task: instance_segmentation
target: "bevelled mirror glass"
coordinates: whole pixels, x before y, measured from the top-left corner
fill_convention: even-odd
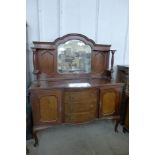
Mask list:
[[[58,52],[57,59],[57,64],[58,68],[57,68],[59,73],[90,73],[91,71],[91,47],[83,42],[79,40],[70,40],[64,43],[65,44],[60,44],[57,49],[57,54]]]

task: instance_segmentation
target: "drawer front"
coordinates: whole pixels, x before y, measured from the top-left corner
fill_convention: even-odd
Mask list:
[[[67,114],[65,117],[65,122],[68,123],[82,123],[90,121],[95,119],[96,117],[96,112],[83,112],[85,113],[81,113]]]
[[[65,101],[64,99],[65,103],[70,102],[75,102],[88,101],[86,102],[92,101],[96,102],[97,96],[97,90],[93,89],[95,90],[87,90],[75,91],[71,91],[65,92]]]
[[[72,102],[68,103],[65,103],[65,113],[70,113],[83,112],[96,111],[97,109],[97,104],[96,103],[98,102],[92,102],[94,101],[90,102],[78,102],[70,103]]]

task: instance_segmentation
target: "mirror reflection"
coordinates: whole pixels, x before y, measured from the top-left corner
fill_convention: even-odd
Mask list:
[[[90,73],[91,71],[91,47],[83,42],[79,40],[70,40],[64,43],[65,44],[60,44],[58,47],[57,51],[58,55],[58,72],[61,73]]]
[[[89,87],[92,86],[88,83],[69,83],[68,86],[71,87]]]

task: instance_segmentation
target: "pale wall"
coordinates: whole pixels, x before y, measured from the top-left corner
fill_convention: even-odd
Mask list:
[[[118,51],[115,55],[115,66],[119,64],[123,64],[128,65],[128,21],[128,0],[27,0],[27,13],[28,35],[28,45],[30,61],[30,72],[34,71],[33,70],[32,59],[32,53],[30,49],[32,45],[32,41],[52,41],[59,37],[68,33],[81,33],[92,39],[97,43],[102,44],[112,44],[112,49],[116,49]],[[33,79],[33,75],[31,73],[31,79]]]

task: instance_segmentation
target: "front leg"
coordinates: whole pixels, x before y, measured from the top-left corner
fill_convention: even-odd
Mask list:
[[[29,150],[26,146],[26,154],[29,154]]]
[[[33,135],[35,142],[34,147],[35,147],[40,144],[38,142],[37,132],[35,131],[34,130]]]
[[[120,122],[120,119],[116,119],[115,128],[115,132],[118,132],[118,126]]]
[[[126,130],[124,126],[123,129],[123,133],[126,133]]]

